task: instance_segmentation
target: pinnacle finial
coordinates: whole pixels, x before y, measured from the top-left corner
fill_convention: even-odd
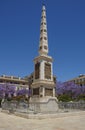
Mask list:
[[[48,53],[48,42],[47,29],[46,16],[46,12],[45,5],[43,5],[42,9],[41,20],[40,33],[39,47],[39,54],[42,55],[47,55]]]
[[[45,10],[45,4],[43,2],[42,6],[42,10]]]

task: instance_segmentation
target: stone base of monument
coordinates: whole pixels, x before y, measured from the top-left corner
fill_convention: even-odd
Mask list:
[[[34,114],[41,113],[54,113],[58,112],[58,101],[56,97],[42,97],[44,98],[40,97],[42,98],[36,97],[31,97],[29,103],[29,109],[31,112],[32,110]]]

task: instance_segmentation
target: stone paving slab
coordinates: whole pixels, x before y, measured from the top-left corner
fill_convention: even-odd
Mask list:
[[[35,119],[27,119],[19,117],[14,115],[3,113],[0,112],[0,130],[85,130],[85,112],[80,112],[80,114],[76,114],[75,116],[68,115],[70,116],[65,117],[55,118]]]

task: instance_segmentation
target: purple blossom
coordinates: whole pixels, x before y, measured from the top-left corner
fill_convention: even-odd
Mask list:
[[[6,97],[7,95],[7,98],[10,94],[10,96],[14,95],[16,86],[10,84],[4,83],[5,84],[0,84],[0,98]]]
[[[70,95],[72,99],[73,98],[76,98],[80,95],[82,94],[85,95],[85,86],[80,86],[76,84],[73,82],[67,82],[61,83],[63,82],[58,82],[56,86],[56,94],[58,95],[67,94],[65,95]]]

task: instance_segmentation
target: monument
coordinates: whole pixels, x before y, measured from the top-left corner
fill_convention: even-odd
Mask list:
[[[31,109],[37,113],[40,112],[42,113],[47,112],[45,113],[50,112],[57,112],[58,110],[57,98],[55,96],[55,84],[53,78],[53,68],[52,64],[53,60],[51,56],[48,56],[48,50],[49,52],[48,45],[48,41],[47,30],[46,13],[45,5],[43,5],[42,10],[41,20],[40,31],[39,49],[39,56],[37,56],[34,60],[34,69],[33,82],[31,86],[32,93],[32,97],[30,99],[30,103],[29,105],[30,109]]]

